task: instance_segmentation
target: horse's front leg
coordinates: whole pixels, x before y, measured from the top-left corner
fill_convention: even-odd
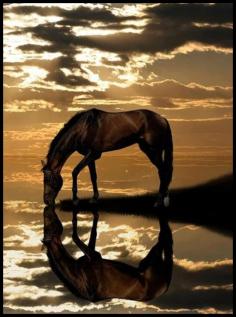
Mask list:
[[[78,200],[77,193],[78,189],[77,184],[77,179],[79,174],[83,168],[91,162],[91,160],[93,160],[91,155],[90,153],[84,157],[74,169],[72,173],[72,177],[73,183],[72,188],[73,198],[73,202],[76,204],[78,204]]]
[[[95,247],[97,234],[97,230],[98,214],[97,212],[94,213],[93,224],[90,235],[89,243],[88,246],[79,238],[77,230],[77,213],[74,209],[73,212],[73,220],[72,218],[73,231],[72,238],[75,243],[79,248],[87,257],[90,261],[96,257],[97,258],[101,258],[101,257],[100,253],[95,251]]]
[[[77,213],[74,209],[73,211],[73,215],[72,222],[73,229],[72,238],[75,243],[82,252],[90,259],[89,251],[89,247],[81,240],[80,239],[78,235],[77,228]]]
[[[95,161],[93,161],[88,164],[88,165],[90,173],[91,180],[93,187],[93,194],[94,192],[93,198],[89,201],[92,203],[96,203],[99,197],[99,194],[97,186],[97,175],[96,170]]]

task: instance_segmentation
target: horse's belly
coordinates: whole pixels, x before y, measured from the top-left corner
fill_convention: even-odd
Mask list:
[[[111,151],[121,149],[132,145],[136,143],[137,141],[137,137],[135,136],[130,136],[128,137],[119,139],[114,141],[115,140],[112,140],[103,144],[103,152],[107,151]]]

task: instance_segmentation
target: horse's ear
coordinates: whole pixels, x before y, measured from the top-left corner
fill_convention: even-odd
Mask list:
[[[41,160],[42,167],[41,172],[43,170],[46,165],[46,162],[43,160]]]

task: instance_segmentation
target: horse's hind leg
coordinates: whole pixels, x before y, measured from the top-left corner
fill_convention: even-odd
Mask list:
[[[162,203],[167,207],[169,204],[169,199],[168,190],[171,179],[169,176],[169,171],[168,169],[165,165],[162,159],[161,162],[157,167],[158,167],[159,176],[160,180],[160,184],[159,191],[161,202]],[[157,203],[156,205],[158,205],[158,200]]]
[[[88,165],[90,173],[91,181],[93,186],[93,190],[94,194],[92,199],[90,201],[91,203],[95,203],[98,199],[99,195],[97,184],[97,176],[95,162],[94,160],[92,161],[88,164]]]
[[[146,142],[143,141],[139,143],[140,149],[146,154],[149,159],[156,167],[158,171],[160,182],[159,191],[159,195],[157,200],[154,206],[162,205],[164,203],[165,205],[165,203],[164,199],[167,197],[169,184],[170,182],[166,176],[167,174],[166,168],[163,159],[162,155],[163,151],[161,148],[157,149],[153,147],[146,143]]]

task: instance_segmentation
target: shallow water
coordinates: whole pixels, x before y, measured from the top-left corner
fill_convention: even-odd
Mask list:
[[[217,232],[190,224],[183,224],[170,222],[174,241],[174,265],[172,282],[167,293],[158,298],[147,303],[127,300],[115,299],[92,303],[75,297],[61,282],[51,270],[45,250],[42,250],[43,226],[42,177],[40,171],[39,158],[24,158],[6,158],[4,164],[4,308],[4,313],[148,313],[232,313],[232,239]],[[158,220],[142,216],[122,215],[101,211],[98,226],[97,249],[104,258],[115,259],[136,266],[158,239],[159,228]],[[98,174],[101,196],[116,195],[120,194],[127,195],[141,194],[155,190],[157,178],[154,169],[143,158],[128,156],[120,157],[116,156],[112,157],[106,156],[98,165]],[[221,159],[208,156],[208,160],[197,160],[199,158],[179,157],[175,167],[175,176],[171,187],[179,187],[193,185],[231,171],[230,158]],[[72,227],[71,222],[73,213],[56,210],[64,228],[63,237],[63,244],[76,258],[82,254],[71,240]],[[78,231],[82,241],[87,241],[92,221],[92,215],[88,212],[83,212],[78,217]],[[70,174],[76,158],[72,158],[63,170],[64,185],[58,199],[70,198],[71,179]],[[83,170],[79,183],[81,196],[91,196],[91,187],[88,172]]]

